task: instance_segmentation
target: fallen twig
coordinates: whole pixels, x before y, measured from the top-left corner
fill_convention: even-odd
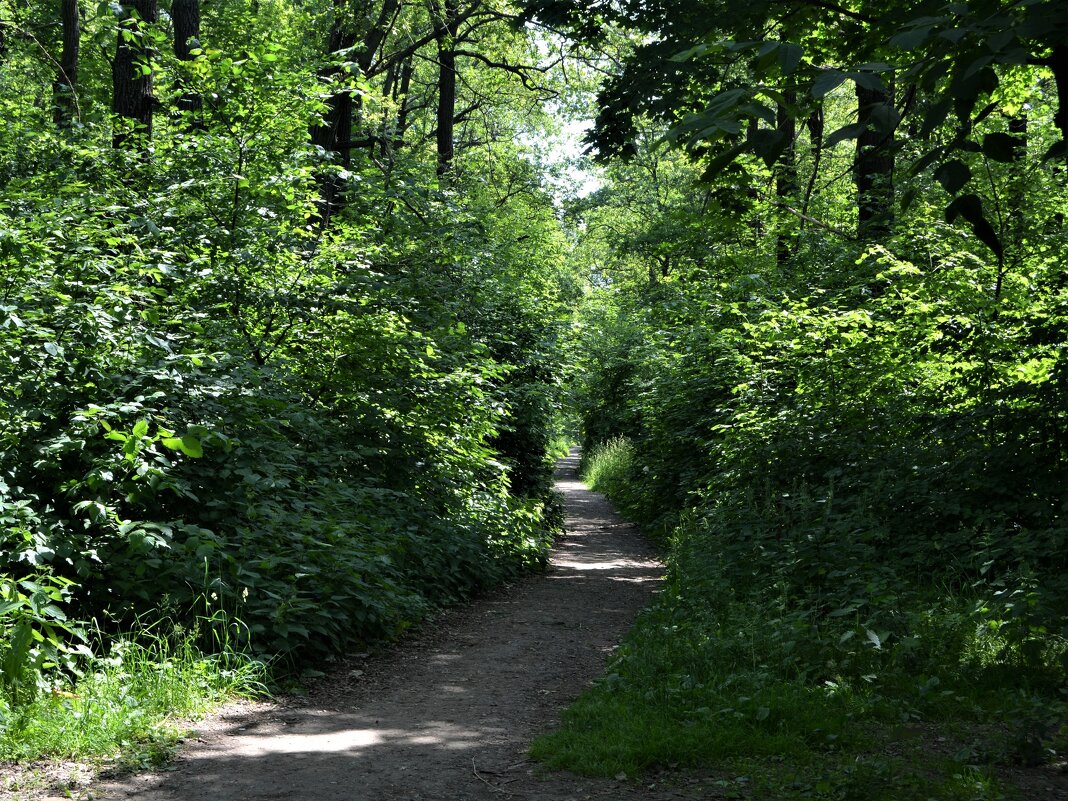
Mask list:
[[[514,798],[523,797],[518,794],[505,790],[494,784],[480,774],[479,770],[477,768],[474,757],[472,760],[472,770],[474,776],[495,792]],[[488,773],[495,773],[492,771],[485,771]]]

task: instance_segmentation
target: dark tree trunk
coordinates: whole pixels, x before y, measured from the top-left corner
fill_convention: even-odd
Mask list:
[[[1054,47],[1051,55],[1048,60],[1048,65],[1053,73],[1057,89],[1058,99],[1058,109],[1054,117],[1054,122],[1061,134],[1062,142],[1068,145],[1068,45],[1060,44]],[[1068,160],[1068,152],[1065,159]]]
[[[350,163],[350,150],[344,146],[351,140],[352,98],[350,92],[337,92],[330,97],[322,121],[311,128],[311,142],[328,154],[338,154],[343,167]],[[319,175],[319,221],[322,228],[328,227],[332,215],[340,206],[344,183],[332,171]],[[345,0],[334,0],[334,17],[327,44],[327,54],[333,54],[352,47],[355,43],[355,37],[347,20]],[[330,67],[322,77],[328,77],[337,74],[337,67]]]
[[[174,49],[176,57],[181,61],[193,61],[191,50],[200,48],[200,0],[173,0],[171,14],[174,26]],[[183,113],[188,113],[194,120],[202,108],[202,99],[199,93],[192,91],[184,91],[177,102],[178,110]],[[195,123],[193,127],[202,127]]]
[[[812,164],[811,173],[806,186],[801,208],[802,216],[800,225],[803,232],[806,221],[804,217],[808,215],[812,195],[818,178],[822,160],[825,123],[823,107],[818,107],[809,117],[806,122],[812,154]]]
[[[454,135],[457,92],[457,81],[455,43],[458,25],[458,0],[443,0],[442,4],[434,2],[434,26],[438,50],[439,73],[438,84],[438,103],[436,117],[437,173],[440,178],[450,174],[454,169],[455,148]]]
[[[353,145],[354,116],[358,111],[358,102],[350,91],[341,91],[331,96],[327,102],[328,109],[321,124],[314,125],[311,130],[312,143],[338,158],[343,167],[351,165],[351,152]],[[368,74],[376,54],[388,35],[402,0],[385,0],[375,23],[366,34],[354,61],[363,75]],[[334,17],[326,51],[331,54],[354,47],[358,39],[348,19],[346,0],[334,0]],[[320,224],[326,228],[332,215],[342,204],[343,184],[333,173],[320,178],[321,208]],[[337,68],[330,68],[323,77],[337,74]]]
[[[1010,173],[1010,204],[1009,219],[1011,228],[1009,235],[1014,262],[1018,262],[1021,258],[1026,232],[1026,216],[1024,211],[1027,197],[1026,162],[1026,149],[1028,130],[1028,116],[1022,108],[1017,115],[1010,118],[1008,124],[1009,133],[1018,138],[1019,146],[1015,148]]]
[[[331,96],[327,102],[328,108],[321,123],[313,126],[311,130],[311,141],[329,153],[340,153],[343,163],[348,164],[348,150],[338,146],[351,140],[351,123],[352,101],[350,92],[340,92]],[[354,46],[355,38],[347,19],[345,0],[334,0],[334,20],[331,28],[327,45],[327,53],[331,55]],[[337,67],[330,67],[322,77],[327,78],[337,74]]]
[[[894,158],[890,147],[892,135],[875,124],[878,110],[892,105],[892,95],[889,91],[865,88],[858,85],[857,92],[859,121],[868,125],[858,139],[854,163],[854,175],[858,193],[858,237],[867,240],[875,240],[885,237],[890,231],[893,223],[894,179]]]
[[[63,40],[62,51],[59,62],[59,72],[53,86],[53,116],[55,124],[60,127],[70,127],[78,111],[76,95],[77,89],[80,41],[80,12],[78,0],[61,0],[60,5]]]
[[[158,0],[132,0],[122,5],[125,16],[120,27],[115,57],[112,63],[113,91],[112,110],[116,115],[132,123],[137,134],[146,140],[151,137],[155,100],[152,93],[153,83],[151,72],[145,73],[150,67],[151,51],[146,45],[144,26],[158,22]],[[122,122],[113,137],[114,147],[123,147],[130,137],[130,132]]]
[[[791,205],[798,192],[795,141],[797,132],[794,118],[785,107],[779,107],[777,114],[777,125],[779,132],[787,138],[787,144],[780,157],[775,171],[776,194],[781,204]],[[781,266],[790,259],[791,251],[789,239],[781,229],[777,235],[777,263]],[[793,92],[786,92],[785,101],[791,106],[797,101]]]

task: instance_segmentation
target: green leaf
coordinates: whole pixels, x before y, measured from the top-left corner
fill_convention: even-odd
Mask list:
[[[971,194],[958,197],[946,208],[945,215],[947,222],[953,224],[960,216],[971,224],[974,234],[1000,258],[1004,253],[1002,244],[994,228],[986,218],[982,206],[982,200],[976,195]]]
[[[197,437],[187,434],[180,439],[180,450],[186,455],[193,458],[199,458],[203,456],[203,447],[201,442]]]
[[[685,62],[704,55],[715,46],[705,43],[690,48],[674,55],[669,60],[680,63]]]
[[[945,100],[932,106],[927,112],[924,117],[920,132],[921,137],[927,138],[945,122],[953,105],[951,100]]]
[[[891,103],[881,103],[874,106],[871,110],[871,118],[872,124],[876,131],[885,136],[891,135],[896,129],[901,120],[901,115]]]
[[[881,92],[886,90],[886,86],[879,76],[875,74],[866,72],[852,72],[847,75],[858,86],[873,91],[877,91]]]
[[[1021,149],[1025,143],[1021,138],[1005,133],[996,132],[988,134],[983,138],[982,149],[985,155],[992,160],[1004,163],[1010,163],[1016,160]]]
[[[753,151],[758,156],[770,167],[775,163],[790,141],[786,131],[769,129],[761,129],[754,132],[750,139]]]
[[[143,437],[147,435],[149,428],[149,422],[145,419],[141,419],[135,424],[132,432],[134,437]]]
[[[842,84],[847,78],[846,74],[838,70],[830,69],[825,69],[819,74],[813,83],[811,91],[814,98],[822,98]]]
[[[737,143],[712,159],[708,164],[702,176],[702,181],[710,181],[731,164],[732,164],[739,155],[748,150],[750,146],[749,142],[744,141]]]
[[[1068,141],[1062,140],[1053,144],[1044,155],[1042,160],[1043,162],[1055,159],[1060,159],[1068,157]]]
[[[865,132],[868,127],[866,123],[856,123],[842,127],[835,131],[826,138],[825,147],[830,148],[842,141],[848,139],[856,139]]]
[[[931,33],[932,29],[930,26],[922,26],[906,31],[897,34],[890,38],[889,43],[894,47],[906,50],[912,50],[916,49],[927,40]]]
[[[942,148],[937,148],[921,156],[910,168],[910,174],[914,176],[918,175],[944,155]]]
[[[801,62],[804,52],[802,47],[793,43],[785,42],[780,44],[778,51],[778,56],[780,69],[783,75],[788,75],[794,72]]]
[[[941,164],[934,174],[935,178],[949,194],[955,194],[971,179],[972,175],[969,167],[960,160],[951,160]]]

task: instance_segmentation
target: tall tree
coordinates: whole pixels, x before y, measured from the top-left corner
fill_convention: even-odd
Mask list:
[[[328,97],[326,110],[321,120],[311,127],[311,139],[313,143],[338,160],[342,166],[349,167],[353,146],[354,117],[358,111],[358,99],[349,88],[343,87]],[[389,35],[402,5],[401,0],[384,0],[375,19],[365,32],[360,46],[354,57],[354,62],[360,74],[365,77],[371,74],[376,55]],[[355,47],[359,39],[347,0],[334,0],[333,16],[326,49],[328,57],[334,59],[340,54]],[[334,174],[321,176],[322,211],[321,222],[328,225],[330,216],[341,206],[343,186]],[[321,73],[325,79],[341,75],[341,66],[332,63]]]
[[[785,139],[786,143],[777,165],[775,177],[777,198],[781,206],[791,204],[798,191],[795,141],[797,133],[795,118],[781,105],[777,114],[778,133]],[[777,235],[777,244],[776,253],[779,266],[783,265],[790,257],[791,249],[788,237],[781,230]],[[793,92],[787,92],[785,96],[786,103],[792,105],[797,101]]]
[[[441,178],[452,171],[455,155],[455,143],[454,138],[457,90],[456,44],[458,31],[458,0],[432,0],[431,6],[435,37],[437,45],[439,71],[438,82],[438,101],[436,119],[437,173]]]
[[[858,83],[856,89],[859,125],[864,127],[857,139],[853,168],[857,190],[858,236],[863,239],[877,239],[886,235],[892,226],[893,216],[894,186],[893,182],[894,158],[891,146],[893,131],[890,121],[893,108],[891,91],[880,88],[870,88]]]
[[[81,30],[79,0],[60,0],[60,7],[63,42],[58,74],[53,85],[54,120],[57,126],[70,127],[77,112],[77,89]]]
[[[188,62],[193,59],[192,51],[200,46],[201,26],[200,0],[172,0],[171,15],[174,27],[174,52],[179,60]],[[202,108],[202,98],[198,92],[185,90],[178,100],[178,110],[195,116]]]
[[[122,119],[113,136],[113,145],[118,148],[124,146],[133,132],[147,139],[151,137],[155,99],[153,95],[153,80],[151,60],[151,48],[148,42],[146,27],[158,21],[158,0],[133,0],[122,5],[122,19],[119,27],[116,53],[112,63],[113,94],[112,111]]]

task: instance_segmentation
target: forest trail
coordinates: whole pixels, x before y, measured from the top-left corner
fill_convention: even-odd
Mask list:
[[[135,777],[103,786],[96,798],[159,801],[248,801],[263,799],[306,801],[472,801],[526,798],[548,801],[587,798],[655,798],[649,787],[548,772],[526,759],[530,739],[552,726],[561,712],[603,669],[607,656],[657,589],[663,569],[635,527],[622,520],[603,497],[586,489],[577,476],[576,454],[558,464],[556,488],[566,497],[567,529],[554,550],[548,571],[448,613],[389,653],[367,659],[355,655],[314,687],[308,697],[279,703],[242,705],[202,724],[169,771]]]

